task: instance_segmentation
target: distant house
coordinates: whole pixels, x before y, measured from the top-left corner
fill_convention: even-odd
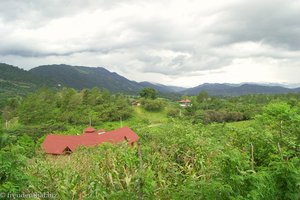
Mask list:
[[[187,99],[182,100],[178,101],[180,106],[183,107],[190,107],[191,105],[191,100]]]
[[[102,129],[98,131],[92,127],[87,127],[81,135],[61,135],[49,134],[45,139],[42,145],[46,153],[59,155],[62,154],[67,154],[75,151],[77,147],[82,146],[88,147],[98,145],[102,143],[108,142],[113,144],[125,141],[132,145],[140,138],[128,127],[125,127],[110,131],[106,132]]]
[[[134,106],[140,106],[141,105],[139,101],[135,100],[134,101],[133,100],[131,104]]]

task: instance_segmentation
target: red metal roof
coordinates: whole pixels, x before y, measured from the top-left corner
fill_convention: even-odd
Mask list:
[[[94,146],[100,144],[104,142],[116,143],[126,141],[130,144],[132,144],[138,140],[139,138],[129,127],[125,127],[121,128],[111,131],[106,132],[103,130],[98,131],[90,132],[86,132],[87,129],[92,130],[90,126],[89,128],[85,129],[84,133],[81,135],[59,135],[49,134],[45,139],[42,145],[46,152],[50,154],[63,154],[65,149],[68,147],[73,153],[78,146]]]

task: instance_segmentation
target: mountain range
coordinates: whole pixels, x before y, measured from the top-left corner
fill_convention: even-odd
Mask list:
[[[60,64],[62,65],[46,65],[37,67],[28,71],[33,75],[47,79],[53,81],[58,85],[65,87],[69,87],[74,88],[79,90],[85,88],[90,88],[97,87],[101,89],[107,89],[113,93],[121,92],[129,94],[134,94],[144,87],[137,82],[128,80],[124,77],[117,74],[118,73],[111,72],[101,67],[92,67],[72,66],[66,65]]]
[[[232,96],[251,94],[276,94],[296,92],[300,92],[300,88],[289,88],[276,84],[268,84],[246,83],[242,84],[214,83],[207,83],[191,88],[178,87],[174,86],[169,86],[161,84],[148,82],[138,82],[130,80],[114,72],[111,72],[102,67],[95,67],[73,66],[61,64],[59,65],[46,65],[35,67],[28,71],[4,63],[0,63],[0,93],[4,91],[7,92],[13,88],[16,90],[27,91],[34,90],[40,87],[49,87],[53,88],[64,87],[70,87],[79,90],[85,88],[90,88],[97,87],[101,89],[108,89],[110,92],[115,93],[121,92],[127,94],[137,94],[142,88],[151,87],[163,94],[191,95],[195,95],[202,91],[206,91],[209,95]]]
[[[184,93],[189,95],[193,95],[197,94],[202,91],[206,91],[209,95],[222,96],[234,96],[250,94],[282,94],[300,92],[300,88],[292,88],[294,89],[283,87],[284,86],[265,85],[261,85],[256,83],[248,84],[250,83],[240,84],[228,84],[224,83],[224,84],[215,83],[213,84],[209,83],[205,83],[196,87],[190,88],[184,91]]]

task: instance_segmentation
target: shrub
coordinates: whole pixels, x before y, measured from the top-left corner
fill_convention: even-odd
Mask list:
[[[165,106],[165,103],[161,100],[158,99],[154,100],[144,99],[142,102],[142,106],[145,110],[149,111],[156,112],[163,110]]]
[[[178,117],[180,114],[180,109],[176,109],[172,108],[173,109],[169,109],[167,113],[168,116],[171,117]]]

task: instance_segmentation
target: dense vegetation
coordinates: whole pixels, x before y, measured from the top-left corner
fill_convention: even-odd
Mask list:
[[[2,114],[4,119],[9,121],[17,116],[19,121],[20,122],[25,125],[52,124],[62,123],[67,124],[89,124],[90,119],[96,124],[105,121],[111,121],[120,120],[120,118],[126,119],[131,116],[132,111],[127,98],[120,94],[112,95],[105,89],[102,93],[96,88],[89,90],[84,89],[79,92],[73,89],[65,88],[57,92],[52,91],[47,89],[43,89],[29,95],[21,101],[15,99],[11,99],[9,104],[5,107]]]
[[[195,123],[201,122],[206,124],[213,122],[230,122],[248,120],[253,119],[256,115],[261,113],[263,109],[268,103],[273,102],[279,101],[286,102],[292,106],[298,106],[300,98],[300,95],[291,93],[284,95],[271,95],[255,94],[233,97],[216,97],[210,96],[205,92],[201,92],[196,96],[192,97],[192,105],[183,111],[182,114],[185,118],[190,119]],[[179,116],[179,109],[175,110],[171,110],[170,115],[174,117]]]
[[[48,81],[50,80],[45,80],[40,77],[35,75],[35,74],[29,72],[17,67],[10,65],[2,63],[0,63],[0,80],[7,80],[11,82],[24,83],[36,85],[42,85],[49,86],[54,82]]]
[[[38,76],[55,81],[58,84],[60,84],[65,87],[71,87],[80,90],[85,88],[89,88],[98,87],[102,89],[107,89],[113,93],[121,92],[129,94],[136,94],[139,90],[143,88],[140,84],[134,81],[131,81],[123,77],[116,73],[108,71],[107,69],[100,67],[89,67],[75,66],[65,65],[46,65],[37,67],[30,70],[30,72]]]
[[[251,95],[235,97],[212,97],[203,92],[192,98],[192,107],[180,108],[176,102],[161,99],[143,98],[139,100],[145,103],[140,106],[131,106],[132,97],[111,94],[107,91],[100,91],[96,88],[89,90],[76,91],[72,89],[65,88],[58,91],[43,89],[24,98],[10,98],[2,111],[0,150],[0,193],[53,193],[57,199],[249,199],[300,199],[300,115],[299,94],[277,95]],[[45,135],[50,132],[63,134],[80,133],[89,123],[90,119],[96,128],[114,129],[120,126],[120,120],[123,120],[123,124],[131,127],[140,137],[139,144],[134,147],[130,147],[124,143],[117,145],[107,144],[92,148],[81,148],[69,156],[56,156],[46,155],[40,147]],[[149,102],[163,101],[163,106],[158,110],[151,110],[144,107]]]
[[[156,112],[161,111],[164,109],[165,105],[165,103],[163,99],[157,99],[157,95],[158,95],[156,90],[152,88],[147,87],[143,89],[139,92],[141,98],[140,101],[142,102],[140,102],[143,108],[148,111]]]
[[[0,63],[0,109],[4,106],[5,106],[7,102],[5,101],[9,98],[12,98],[18,96],[24,96],[30,92],[32,92],[39,88],[46,86],[49,87],[54,87],[55,85],[53,81],[43,79],[29,72],[14,66],[9,65],[2,63]]]

